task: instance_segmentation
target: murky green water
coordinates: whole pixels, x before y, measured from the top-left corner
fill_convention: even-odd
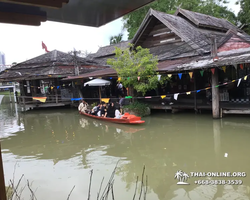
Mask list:
[[[212,120],[210,115],[197,115],[190,113],[171,114],[167,113],[158,113],[146,118],[146,124],[137,126],[118,125],[99,121],[80,116],[75,110],[63,109],[32,111],[24,114],[15,112],[15,107],[5,104],[0,106],[0,131],[6,183],[13,178],[13,173],[15,168],[14,178],[16,184],[20,177],[24,174],[20,187],[25,185],[29,181],[38,199],[51,199],[56,200],[67,199],[70,190],[75,186],[70,199],[78,200],[87,199],[90,173],[93,168],[91,199],[96,199],[102,178],[106,184],[118,160],[120,160],[115,177],[114,189],[115,199],[124,200],[132,200],[135,189],[136,178],[137,174],[140,180],[144,164],[146,168],[145,173],[148,178],[147,200],[181,200],[190,199],[194,200],[211,199],[221,200],[226,199],[232,200],[237,199],[250,199],[250,143],[250,116],[227,117],[222,120]],[[187,181],[190,185],[177,185],[178,180],[173,178],[179,169],[187,173],[194,172],[246,172],[248,177],[220,177],[212,178],[202,177],[198,178],[190,177]],[[212,185],[208,186],[195,184],[195,180],[205,180],[209,181],[214,180],[242,180],[244,184],[231,186],[219,185]],[[30,193],[27,187],[23,190],[23,197],[29,197]],[[139,199],[138,194],[135,199]]]

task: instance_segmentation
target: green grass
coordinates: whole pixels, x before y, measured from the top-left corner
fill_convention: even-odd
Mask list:
[[[0,91],[0,95],[9,95],[10,91],[9,93],[9,90],[5,91]],[[14,95],[12,91],[11,94],[12,95]],[[18,94],[19,95],[20,95],[19,91]]]
[[[0,95],[9,95],[10,92],[8,91],[0,91]],[[13,95],[13,91],[11,94]]]

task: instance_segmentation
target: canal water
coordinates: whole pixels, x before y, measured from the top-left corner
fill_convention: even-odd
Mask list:
[[[113,187],[115,199],[124,200],[133,199],[135,191],[137,191],[135,199],[139,199],[141,188],[143,167],[145,167],[143,184],[147,186],[143,188],[141,200],[146,190],[148,200],[222,200],[250,199],[250,116],[229,116],[219,120],[211,120],[211,114],[201,114],[185,113],[173,114],[161,112],[154,113],[149,117],[144,118],[147,123],[137,126],[119,125],[91,119],[79,115],[75,109],[60,109],[32,111],[24,113],[16,112],[14,104],[1,104],[0,109],[0,133],[6,185],[12,180],[16,186],[19,179],[24,175],[18,188],[21,192],[24,199],[30,198],[30,191],[27,185],[28,183],[38,200],[49,199],[57,200],[66,199],[74,186],[70,199],[78,200],[87,198],[89,191],[90,173],[93,169],[90,194],[90,199],[96,199],[103,177],[104,179],[102,188],[104,189],[117,163]],[[246,173],[247,177],[192,177],[191,172],[217,173],[222,172],[242,172]],[[180,169],[183,173],[175,179],[175,175]],[[184,172],[190,177],[180,180]],[[180,181],[190,183],[185,185],[176,185]],[[137,175],[139,180],[136,189]],[[227,181],[227,185],[222,181]]]

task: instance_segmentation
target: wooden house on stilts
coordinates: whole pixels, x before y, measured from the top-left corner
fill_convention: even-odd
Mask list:
[[[249,103],[250,95],[250,76],[248,79],[248,74],[250,74],[250,36],[226,20],[186,10],[179,8],[174,15],[172,15],[150,9],[145,17],[133,39],[114,45],[102,47],[94,54],[93,53],[90,57],[103,66],[107,66],[106,62],[108,58],[114,57],[114,47],[127,48],[129,43],[145,48],[149,48],[152,54],[158,56],[159,61],[158,70],[162,76],[170,76],[172,81],[168,81],[163,87],[160,87],[156,90],[148,92],[145,96],[153,98],[143,99],[150,105],[152,109],[169,109],[173,111],[180,109],[193,109],[197,111],[204,109],[212,109],[214,118],[219,118],[225,113],[250,114],[250,107]],[[115,76],[116,71],[111,68],[102,70],[81,75],[77,77],[69,77],[63,80],[82,80],[89,77],[104,77]],[[165,101],[170,96],[172,103],[170,104]],[[166,96],[166,98],[160,98]]]
[[[71,104],[71,99],[81,97],[82,95],[79,91],[79,85],[81,84],[76,81],[73,82],[71,81],[62,82],[62,79],[69,76],[87,73],[98,70],[106,68],[105,66],[100,66],[95,62],[91,60],[59,51],[58,50],[54,50],[34,58],[21,63],[19,63],[9,69],[5,70],[5,72],[0,75],[0,80],[5,81],[14,81],[19,82],[20,86],[20,96],[18,96],[18,100],[19,104],[25,108],[44,107],[65,106]]]

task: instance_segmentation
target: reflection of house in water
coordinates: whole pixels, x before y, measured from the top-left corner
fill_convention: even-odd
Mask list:
[[[1,105],[0,122],[0,138],[4,138],[12,135],[16,133],[17,132],[22,131],[24,128],[24,126],[20,119],[20,115],[18,115],[16,109],[15,105],[11,104],[3,104],[5,105]]]

